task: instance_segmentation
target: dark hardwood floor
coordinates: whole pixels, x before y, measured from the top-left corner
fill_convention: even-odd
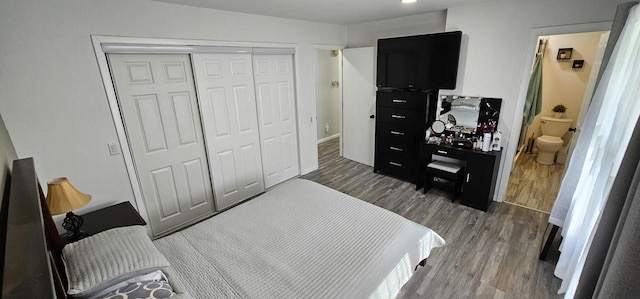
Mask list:
[[[432,229],[446,240],[447,246],[433,250],[425,267],[420,269],[402,289],[397,298],[562,298],[556,294],[561,281],[553,275],[557,254],[550,255],[547,262],[538,260],[542,239],[549,215],[513,205],[494,202],[486,213],[450,201],[450,194],[434,188],[426,194],[415,190],[415,185],[382,175],[373,173],[373,168],[338,156],[338,138],[319,145],[319,169],[302,177],[322,184],[389,210]]]

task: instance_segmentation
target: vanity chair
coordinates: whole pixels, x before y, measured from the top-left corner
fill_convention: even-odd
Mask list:
[[[423,193],[425,193],[429,190],[436,184],[444,186],[453,184],[453,191],[454,195],[451,202],[455,202],[461,195],[464,178],[464,167],[456,164],[448,163],[436,160],[427,165],[425,173],[425,180]],[[440,181],[439,179],[443,179],[451,183],[448,184]]]

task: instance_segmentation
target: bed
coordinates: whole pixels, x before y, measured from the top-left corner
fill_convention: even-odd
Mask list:
[[[176,292],[198,298],[393,298],[408,280],[419,264],[424,262],[433,248],[444,246],[444,240],[431,230],[386,210],[310,181],[295,179],[279,185],[262,195],[181,231],[154,241],[153,245],[163,254],[171,265],[165,271]],[[62,264],[59,260],[61,250],[50,216],[41,202],[42,194],[36,180],[32,179],[25,182],[15,182],[23,168],[33,168],[33,159],[16,160],[11,188],[25,188],[33,191],[28,196],[10,197],[11,202],[21,200],[33,202],[26,209],[38,209],[40,227],[33,226],[37,234],[29,234],[38,241],[17,242],[10,236],[25,232],[11,224],[11,215],[19,212],[10,209],[7,228],[7,263],[4,268],[3,294],[19,294],[18,298],[49,298],[40,294],[57,293],[57,297],[65,297],[66,281]],[[12,262],[10,256],[26,254],[20,246],[33,247],[34,243],[41,249],[29,252],[29,259],[38,261],[40,274],[48,268],[47,275],[34,277],[30,270],[17,276],[15,272],[25,260]],[[35,282],[42,284],[42,290],[26,286]],[[10,282],[5,278],[10,274]]]

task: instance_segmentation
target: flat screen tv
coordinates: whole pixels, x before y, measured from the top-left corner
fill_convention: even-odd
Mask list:
[[[377,70],[377,86],[381,88],[415,90],[446,89],[455,89],[456,86],[462,31],[440,33],[384,39],[378,39]]]

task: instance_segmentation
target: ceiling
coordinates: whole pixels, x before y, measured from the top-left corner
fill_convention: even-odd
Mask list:
[[[419,0],[415,3],[402,5],[401,0],[154,0],[154,1],[170,3],[229,11],[310,21],[334,24],[347,25],[400,17],[414,15],[443,10],[450,7],[486,1],[488,0]]]

